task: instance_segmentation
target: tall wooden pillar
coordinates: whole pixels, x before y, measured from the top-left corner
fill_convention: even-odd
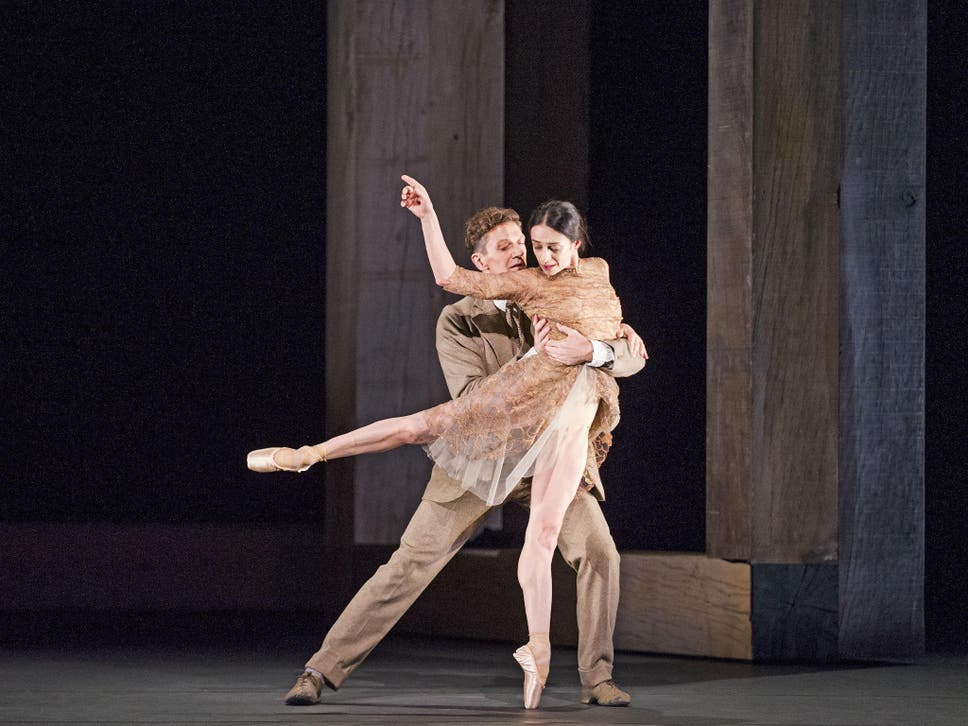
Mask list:
[[[475,208],[503,201],[503,3],[499,0],[415,0],[406,3],[383,0],[330,0],[328,21],[327,326],[327,431],[332,434],[378,419],[412,412],[447,399],[434,344],[435,322],[442,306],[452,300],[435,286],[424,252],[419,222],[399,206],[400,173],[407,172],[427,185],[456,259],[467,259],[462,246],[462,222]],[[326,466],[328,544],[335,547],[396,541],[417,504],[430,472],[430,462],[421,450],[411,447],[389,453],[334,462]]]
[[[760,0],[712,0],[710,10],[707,434],[707,554],[751,563],[753,655],[758,658],[907,657],[919,652],[923,537],[923,259],[924,37],[924,2]]]
[[[908,657],[924,650],[923,582],[924,578],[925,211],[926,65],[926,0],[844,0],[844,101],[845,125],[842,200],[843,240],[840,336],[839,648],[843,658]]]

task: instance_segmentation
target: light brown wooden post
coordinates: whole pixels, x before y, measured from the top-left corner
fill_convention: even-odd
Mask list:
[[[710,4],[710,141],[708,265],[708,319],[707,550],[711,556],[771,563],[825,562],[836,558],[839,247],[840,241],[838,199],[842,131],[840,89],[840,2],[735,0]]]
[[[433,329],[441,307],[454,299],[436,288],[425,257],[418,221],[399,206],[400,174],[406,172],[428,185],[446,236],[457,259],[463,260],[461,227],[464,218],[481,206],[503,201],[503,3],[499,0],[390,2],[386,0],[334,0],[329,3],[327,230],[327,431],[332,434],[384,417],[406,414],[446,400],[447,395],[435,350]],[[430,462],[421,450],[411,447],[390,453],[327,464],[327,528],[331,545],[347,547],[352,543],[391,543],[397,540],[418,502],[430,472]]]
[[[753,658],[836,659],[838,370],[840,223],[838,204],[842,143],[840,2],[801,2],[797,0],[715,0],[710,4],[707,356],[707,554],[712,557],[748,562],[751,569],[750,614]]]

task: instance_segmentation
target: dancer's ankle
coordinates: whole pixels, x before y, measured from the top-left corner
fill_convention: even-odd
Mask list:
[[[532,651],[538,671],[539,677],[543,682],[547,677],[550,668],[551,646],[548,632],[540,633],[529,633],[528,647]]]

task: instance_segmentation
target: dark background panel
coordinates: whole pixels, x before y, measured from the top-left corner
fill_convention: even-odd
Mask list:
[[[968,237],[965,220],[968,179],[968,126],[964,119],[968,80],[964,69],[965,51],[968,46],[968,5],[935,0],[928,3],[928,27],[926,269],[926,383],[925,500],[926,504],[925,621],[929,650],[968,649],[968,458],[965,443],[968,439],[968,339],[965,334],[968,323]]]
[[[324,289],[325,119],[325,4],[294,6],[269,3],[29,4],[5,11],[5,195],[12,223],[4,226],[4,410],[2,518],[8,520],[160,520],[301,518],[320,508],[312,487],[289,487],[245,474],[244,452],[267,441],[317,438],[322,430]]]
[[[622,416],[603,474],[608,485],[605,512],[620,549],[705,550],[705,386],[707,11],[706,2],[666,3],[614,3],[592,2],[589,221],[594,252],[610,261],[612,282],[622,300],[624,317],[643,336],[651,357],[642,374],[620,381]]]

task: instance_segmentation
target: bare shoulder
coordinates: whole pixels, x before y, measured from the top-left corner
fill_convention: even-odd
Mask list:
[[[590,257],[584,259],[582,264],[587,266],[594,270],[606,275],[606,277],[609,273],[609,265],[605,259],[598,257]]]

